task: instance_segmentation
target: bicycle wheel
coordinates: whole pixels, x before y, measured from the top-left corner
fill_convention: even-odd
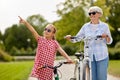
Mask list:
[[[83,68],[83,80],[90,80],[90,69],[87,63],[84,63]]]

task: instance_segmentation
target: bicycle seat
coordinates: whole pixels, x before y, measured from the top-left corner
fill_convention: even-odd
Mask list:
[[[75,55],[77,58],[82,60],[84,58],[84,54],[82,52],[79,52],[75,53]]]

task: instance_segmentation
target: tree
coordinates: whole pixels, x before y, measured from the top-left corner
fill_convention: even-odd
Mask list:
[[[77,33],[80,29],[84,23],[88,21],[88,15],[86,13],[87,8],[88,10],[88,6],[90,6],[89,1],[91,0],[88,0],[88,2],[86,2],[83,0],[67,0],[63,3],[61,3],[57,5],[57,14],[62,18],[59,20],[54,22],[54,23],[57,28],[57,35],[56,33],[57,40],[64,46],[62,46],[67,53],[72,54],[76,52],[78,49],[79,51],[79,43],[73,44],[68,41],[67,42],[64,38],[64,36],[69,34],[73,36],[77,34]],[[62,6],[62,10],[61,8]]]
[[[86,21],[87,20],[85,14],[84,13],[84,9],[83,11],[82,7],[77,7],[70,12],[63,15],[61,20],[55,22],[55,26],[57,27],[57,35],[56,36],[59,41],[63,44],[65,43],[63,42],[63,40],[64,42],[63,37],[68,34],[75,35]]]
[[[0,40],[2,40],[2,34],[0,30]]]
[[[92,6],[93,1],[92,3],[92,0],[67,0],[63,3],[61,3],[57,5],[57,11],[56,11],[59,16],[61,16],[69,12],[70,12],[77,7],[82,7],[85,11],[91,4]]]
[[[6,50],[6,51],[10,51],[10,50],[14,48],[12,47],[16,47],[17,49],[21,49],[22,48],[27,49],[28,47],[32,47],[30,48],[35,49],[36,48],[36,44],[37,44],[34,38],[31,33],[25,26],[26,25],[20,24],[15,24],[10,27],[6,29],[4,36],[4,42]],[[27,19],[27,20],[38,32],[38,33],[42,34],[42,30],[48,22],[40,15],[31,15],[33,16],[29,16]]]
[[[6,51],[10,51],[13,46],[17,47],[19,49],[22,47],[27,47],[27,40],[26,42],[27,34],[26,35],[27,31],[24,26],[18,27],[17,23],[16,25],[15,23],[14,25],[11,26],[13,27],[6,29],[4,36],[4,42],[6,49]],[[21,35],[22,32],[23,35]]]
[[[0,30],[0,49],[5,50],[5,48],[3,42],[3,36]]]
[[[120,9],[119,11],[120,7],[120,0],[109,0],[111,1],[110,6],[110,14],[108,18],[108,21],[110,25],[114,28],[114,31],[112,33],[112,37],[114,38],[113,42],[114,46],[119,40],[120,42],[120,31],[117,29],[120,28]]]
[[[48,23],[47,20],[45,20],[43,16],[39,14],[35,14],[37,15],[33,15],[27,18],[27,21],[35,28],[38,33],[42,35],[43,29]]]
[[[54,22],[54,23],[57,28],[57,37],[58,41],[61,41],[59,42],[63,44],[65,43],[65,39],[64,41],[63,37],[68,34],[75,35],[77,33],[84,23],[88,21],[88,16],[86,15],[86,11],[88,8],[89,5],[90,7],[90,0],[84,1],[86,0],[67,0],[63,3],[61,3],[57,5],[57,9],[56,13],[62,18],[58,21]]]

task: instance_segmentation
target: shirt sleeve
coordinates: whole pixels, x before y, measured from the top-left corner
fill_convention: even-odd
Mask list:
[[[41,43],[41,40],[44,38],[41,36],[39,36],[37,42],[37,43]]]
[[[76,43],[76,42],[80,42],[85,36],[85,32],[84,29],[85,25],[84,24],[77,34],[74,39],[71,39],[71,42]]]
[[[106,44],[111,44],[113,41],[110,31],[108,25],[107,26],[106,34],[110,37],[110,42]]]
[[[55,40],[55,45],[56,49],[58,49],[60,45],[59,45],[58,41]]]

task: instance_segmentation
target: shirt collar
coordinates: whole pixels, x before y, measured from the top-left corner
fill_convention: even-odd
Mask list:
[[[103,22],[99,20],[98,26],[99,25]],[[88,22],[88,25],[91,25],[91,22]]]

